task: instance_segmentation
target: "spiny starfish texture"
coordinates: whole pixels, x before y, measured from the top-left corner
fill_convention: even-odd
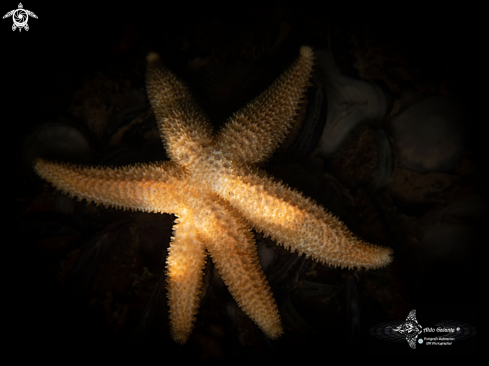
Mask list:
[[[65,192],[91,202],[119,208],[161,213],[174,213],[177,217],[167,259],[167,286],[171,331],[174,340],[182,344],[188,340],[198,310],[200,290],[207,251],[240,308],[273,340],[283,333],[277,307],[259,262],[251,228],[268,236],[286,248],[332,266],[376,268],[387,265],[391,260],[392,250],[358,240],[344,224],[310,199],[271,178],[255,165],[269,158],[285,137],[293,122],[309,82],[313,64],[313,50],[303,46],[295,63],[263,93],[231,117],[219,133],[213,135],[211,126],[192,98],[187,87],[162,65],[159,55],[152,53],[148,55],[147,90],[161,136],[171,161],[114,168],[100,167],[84,167],[38,160],[34,168],[40,176]]]

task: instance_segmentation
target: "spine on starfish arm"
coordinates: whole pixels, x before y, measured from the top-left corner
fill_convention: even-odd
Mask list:
[[[195,102],[187,86],[165,67],[157,53],[151,53],[147,56],[148,64],[146,75],[146,86],[148,97],[155,115],[158,128],[160,132],[160,136],[165,145],[166,150],[171,160],[182,166],[189,166],[193,164],[193,159],[203,154],[203,147],[209,144],[212,139],[212,128],[206,117]]]
[[[223,184],[218,188],[216,193],[227,199],[230,204],[241,212],[249,221],[255,229],[268,235],[286,248],[298,252],[328,265],[350,268],[360,268],[373,269],[385,266],[392,261],[392,249],[376,245],[363,241],[350,232],[344,223],[310,199],[279,182],[275,182],[264,173],[244,168],[239,174],[226,175],[225,179],[219,179]]]
[[[267,160],[278,146],[283,142],[293,123],[307,88],[311,85],[309,81],[314,63],[314,54],[312,48],[306,46],[302,46],[297,60],[268,88],[256,98],[234,114],[216,136],[216,145],[229,160],[238,161],[248,164],[253,164]],[[257,123],[257,121],[266,121],[266,123]]]
[[[208,209],[200,210],[195,215],[200,227],[200,236],[204,242],[221,277],[239,306],[263,331],[270,339],[277,339],[283,332],[278,309],[272,294],[270,287],[260,264],[254,238],[251,232],[251,228],[243,217],[224,201],[222,201],[217,197],[212,196],[207,205]]]
[[[85,167],[72,164],[47,161],[43,159],[37,159],[34,168],[37,174],[58,189],[72,196],[109,207],[137,210],[148,212],[161,212],[161,207],[164,207],[167,213],[179,212],[182,199],[175,188],[181,184],[181,180],[184,174],[181,168],[170,162],[147,164],[137,164],[129,166],[112,168],[104,167]]]

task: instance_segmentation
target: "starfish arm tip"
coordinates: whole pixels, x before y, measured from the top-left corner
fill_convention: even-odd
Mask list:
[[[146,57],[149,64],[153,64],[159,62],[160,62],[161,58],[159,54],[155,52],[150,52]]]
[[[313,57],[313,51],[312,47],[307,45],[302,45],[300,49],[300,55],[304,57]]]

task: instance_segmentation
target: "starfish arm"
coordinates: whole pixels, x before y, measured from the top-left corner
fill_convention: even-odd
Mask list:
[[[285,138],[296,116],[305,91],[310,84],[309,79],[312,71],[314,55],[311,48],[304,46],[300,48],[300,56],[290,68],[284,73],[266,90],[251,102],[232,116],[217,136],[216,145],[229,160],[252,164],[267,160]]]
[[[275,339],[283,333],[279,313],[269,286],[260,264],[254,240],[249,227],[243,218],[231,208],[214,202],[211,211],[203,217],[201,222],[205,223],[206,233],[203,237],[210,255],[222,278],[239,307],[258,325],[269,338]]]
[[[204,244],[198,239],[195,228],[188,214],[180,217],[176,220],[177,224],[174,226],[175,232],[168,249],[169,253],[167,260],[167,293],[170,316],[170,325],[172,338],[177,342],[182,344],[186,343],[191,333],[198,309],[203,275],[203,269],[205,265],[206,254]]]
[[[146,77],[147,93],[155,115],[160,134],[170,158],[182,166],[189,166],[197,156],[201,155],[203,148],[212,142],[212,129],[207,120],[194,101],[187,87],[170,71],[163,65],[158,54],[150,53],[147,58],[148,62]]]
[[[266,176],[264,172],[250,169],[247,173],[235,174],[228,174],[216,192],[234,207],[251,223],[255,229],[264,233],[288,249],[310,256],[314,259],[330,265],[351,268],[355,267],[376,268],[384,266],[390,263],[392,259],[392,249],[378,246],[363,241],[354,236],[342,222],[314,202],[279,182],[275,182]]]
[[[154,164],[138,164],[130,166],[112,168],[102,167],[86,167],[63,163],[51,162],[39,158],[34,167],[38,175],[62,191],[94,203],[118,208],[139,210],[149,212],[158,212],[175,213],[181,210],[182,195],[178,189],[184,177],[183,171],[176,164],[169,162]]]

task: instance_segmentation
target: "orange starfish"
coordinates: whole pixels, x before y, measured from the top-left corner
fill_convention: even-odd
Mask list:
[[[174,213],[177,217],[167,260],[167,286],[172,338],[179,343],[185,343],[191,333],[196,314],[207,249],[220,274],[240,308],[271,338],[277,338],[283,332],[277,307],[259,262],[251,227],[267,235],[285,247],[332,266],[378,268],[391,262],[392,250],[367,243],[355,237],[344,224],[310,199],[269,177],[254,165],[267,159],[284,139],[292,123],[309,82],[313,64],[313,50],[302,46],[298,60],[276,81],[253,101],[232,116],[217,135],[213,135],[210,125],[192,98],[186,86],[163,66],[158,55],[154,53],[148,55],[147,92],[156,117],[161,136],[171,161],[114,168],[100,167],[84,167],[38,160],[34,168],[40,176],[65,192],[98,204],[120,208],[154,212]]]

